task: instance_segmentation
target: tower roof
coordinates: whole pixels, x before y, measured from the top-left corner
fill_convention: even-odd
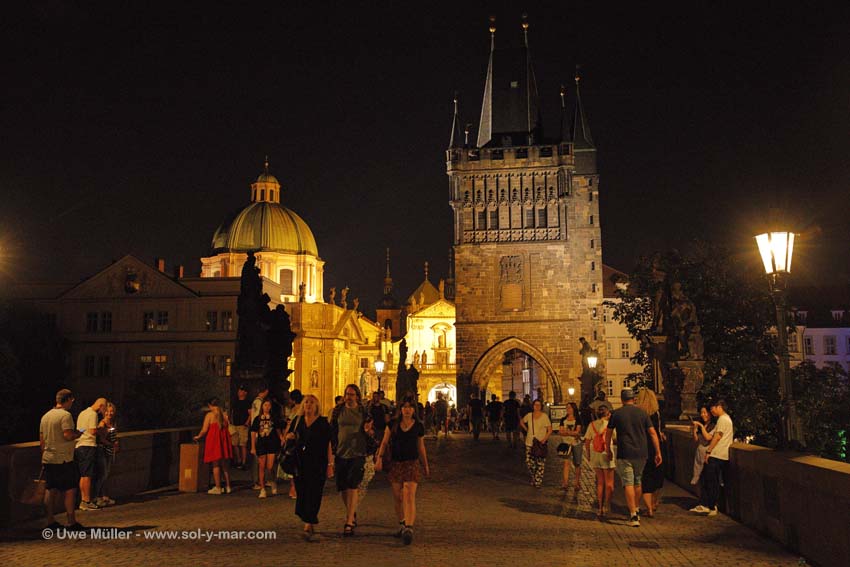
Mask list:
[[[542,122],[536,80],[531,60],[528,38],[528,22],[524,19],[522,23],[522,47],[495,47],[495,21],[491,17],[491,45],[480,118],[477,146],[482,147],[486,146],[497,147],[519,145],[528,145],[542,141]]]
[[[456,92],[453,101],[454,108],[449,148],[462,148],[466,143],[464,135],[464,129],[461,124],[458,108],[458,96]]]
[[[420,306],[433,304],[440,299],[440,291],[429,281],[429,267],[428,262],[425,262],[424,268],[425,279],[408,298],[408,304],[413,304],[415,303]]]
[[[580,81],[580,77],[577,71],[575,78],[575,83],[576,87],[575,94],[575,101],[571,126],[570,129],[570,141],[573,143],[576,150],[589,149],[595,149],[587,119],[582,105],[579,85]]]
[[[392,292],[393,290],[393,281],[390,272],[390,249],[386,248],[386,274],[384,280],[384,291],[383,296],[378,305],[378,309],[399,309],[400,307]]]

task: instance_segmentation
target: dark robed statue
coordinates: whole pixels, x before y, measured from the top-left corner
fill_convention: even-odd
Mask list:
[[[237,333],[236,365],[239,372],[261,373],[265,382],[278,399],[283,399],[290,385],[286,378],[291,371],[287,369],[287,361],[292,352],[292,342],[295,336],[290,327],[290,319],[283,306],[279,305],[273,310],[269,309],[270,297],[262,291],[262,283],[254,252],[250,250],[241,272],[240,294],[237,301],[237,312],[239,317]]]

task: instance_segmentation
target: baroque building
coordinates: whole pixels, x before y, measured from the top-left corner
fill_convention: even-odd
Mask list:
[[[463,128],[456,102],[446,163],[454,222],[454,244],[458,386],[489,390],[490,381],[500,382],[505,360],[519,355],[542,376],[537,393],[547,401],[560,402],[567,387],[579,389],[582,366],[578,338],[592,336],[595,342],[605,341],[602,320],[602,248],[598,201],[599,179],[596,163],[596,150],[582,105],[577,75],[572,105],[567,104],[565,91],[561,92],[561,129],[556,136],[545,134],[529,44],[528,22],[522,21],[519,46],[497,46],[495,24],[490,26],[490,51],[476,141],[471,142],[468,128]]]

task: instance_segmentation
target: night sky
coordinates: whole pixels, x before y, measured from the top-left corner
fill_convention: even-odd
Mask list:
[[[850,281],[850,17],[846,8],[816,8],[817,4],[765,2],[707,3],[698,12],[680,12],[684,2],[646,12],[633,3],[563,2],[347,3],[246,2],[213,8],[213,2],[58,2],[18,2],[0,19],[0,196],[0,247],[4,265],[0,280],[77,281],[129,252],[151,263],[157,255],[197,276],[214,231],[228,213],[249,203],[249,185],[261,171],[266,153],[283,188],[282,202],[312,226],[325,267],[325,288],[348,285],[369,316],[381,294],[385,247],[390,246],[398,298],[406,296],[422,279],[422,262],[431,261],[432,281],[445,274],[452,232],[444,154],[449,139],[453,91],[458,90],[464,122],[478,121],[489,47],[488,15],[497,14],[496,44],[520,41],[520,13],[529,12],[530,42],[548,134],[558,135],[560,83],[572,90],[574,65],[581,64],[583,100],[599,155],[604,262],[628,272],[638,255],[703,238],[728,244],[749,261],[758,261],[753,239],[767,204],[779,205],[801,234],[794,273],[796,282]]]

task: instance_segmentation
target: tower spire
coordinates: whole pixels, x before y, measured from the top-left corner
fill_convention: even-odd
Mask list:
[[[468,144],[468,132],[463,141],[461,139],[461,134],[463,131],[460,120],[458,106],[458,94],[456,90],[453,99],[453,117],[449,147],[450,148],[458,148]]]
[[[576,87],[575,96],[575,102],[570,133],[570,137],[575,149],[595,149],[587,119],[584,112],[581,100],[579,84],[581,79],[579,66],[576,66],[575,83]]]
[[[267,176],[269,173],[269,159],[268,155],[265,155],[264,164],[264,172]]]
[[[491,16],[490,19],[489,31],[491,36],[490,53],[483,100],[478,132],[477,147],[482,147],[490,141],[492,136],[492,107],[493,75],[493,57],[495,46],[495,34],[496,30],[495,21],[495,16]]]
[[[569,114],[566,103],[566,95],[567,93],[565,85],[562,84],[560,88],[561,117],[560,126],[560,141],[563,143],[568,143],[571,141],[570,134],[571,129],[570,128]]]
[[[424,272],[425,280],[428,281],[429,279],[429,265],[428,261],[425,261],[424,264]]]
[[[384,296],[387,297],[391,296],[393,288],[393,281],[390,274],[390,249],[386,247],[386,274],[384,280]]]

